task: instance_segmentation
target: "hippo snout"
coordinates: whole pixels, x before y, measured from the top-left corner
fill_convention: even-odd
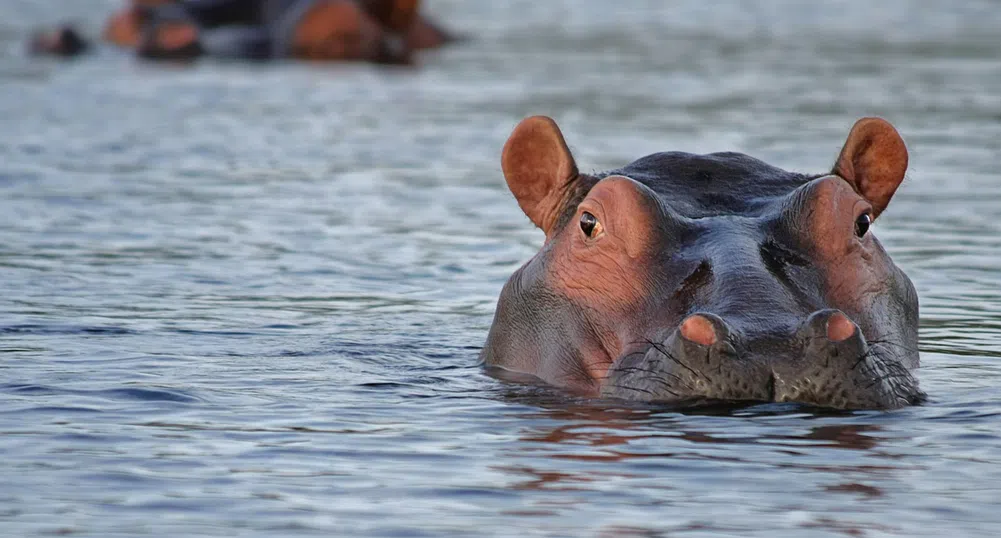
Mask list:
[[[885,354],[879,345],[869,346],[857,324],[837,309],[823,309],[810,315],[789,335],[746,336],[735,331],[720,317],[710,313],[698,313],[687,316],[666,339],[660,342],[647,342],[645,347],[625,355],[613,364],[602,384],[601,396],[656,402],[697,403],[712,400],[728,401],[797,402],[842,409],[895,408],[920,402],[924,397],[909,370],[892,360],[884,360]]]

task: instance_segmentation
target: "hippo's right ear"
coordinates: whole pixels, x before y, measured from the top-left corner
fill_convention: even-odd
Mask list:
[[[861,118],[856,122],[851,131],[834,168],[833,173],[847,180],[855,190],[872,204],[875,219],[887,206],[894,193],[903,180],[908,162],[908,154],[905,144],[896,129],[888,122],[880,118]]]
[[[525,214],[548,235],[557,219],[566,189],[578,176],[578,170],[573,157],[555,121],[545,116],[534,116],[525,119],[519,123],[505,144],[502,155],[502,169],[508,185]]]

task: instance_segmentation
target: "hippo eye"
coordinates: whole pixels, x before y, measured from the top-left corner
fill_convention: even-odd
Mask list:
[[[855,233],[857,237],[862,238],[866,234],[870,227],[871,223],[871,217],[868,213],[864,213],[858,217],[855,222]]]
[[[580,219],[580,225],[581,229],[588,238],[593,238],[596,231],[600,231],[600,224],[595,216],[588,212],[582,212]]]

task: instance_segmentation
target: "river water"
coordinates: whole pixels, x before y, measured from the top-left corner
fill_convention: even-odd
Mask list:
[[[108,49],[74,63],[25,58],[20,44],[32,27],[57,20],[77,20],[92,36],[116,1],[0,0],[0,472],[0,535],[161,536],[995,536],[1001,533],[1001,197],[1001,39],[1001,4],[994,1],[782,1],[427,1],[429,11],[473,40],[424,57],[420,69],[203,62],[195,66],[150,66]],[[608,169],[657,150],[742,151],[787,169],[820,173],[831,166],[855,118],[881,114],[897,125],[912,151],[908,179],[874,229],[920,293],[923,406],[890,412],[823,413],[782,405],[682,412],[572,399],[550,390],[507,384],[486,376],[476,364],[502,283],[538,249],[542,239],[506,191],[499,165],[500,148],[519,118],[543,113],[558,119],[583,169]]]

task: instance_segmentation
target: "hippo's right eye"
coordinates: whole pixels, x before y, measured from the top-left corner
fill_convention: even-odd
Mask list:
[[[588,212],[582,212],[580,219],[580,227],[584,234],[589,238],[595,237],[601,230],[601,225],[595,216]]]

